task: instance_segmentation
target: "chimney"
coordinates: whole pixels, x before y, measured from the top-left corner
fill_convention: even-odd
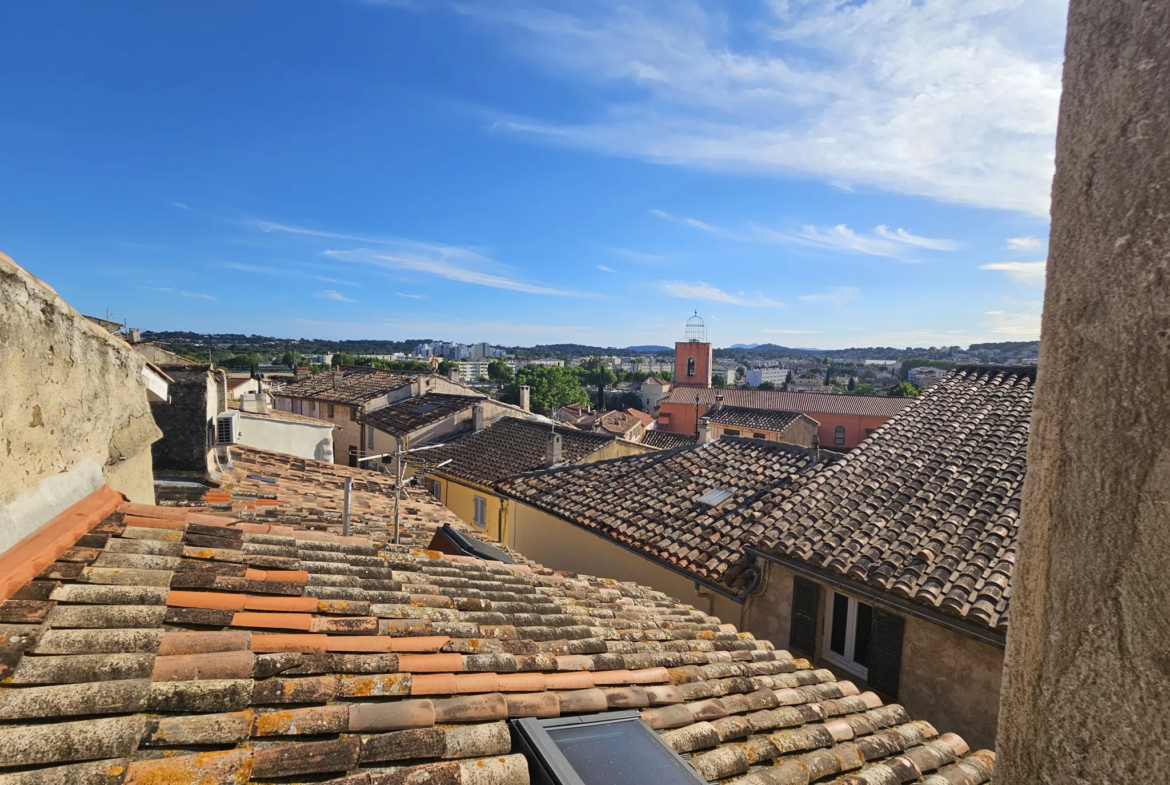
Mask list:
[[[476,405],[473,409],[472,419],[473,429],[474,432],[478,432],[482,430],[484,426],[484,407],[481,405]]]
[[[141,333],[139,328],[130,328],[128,336],[128,342],[132,344],[137,344],[141,342]]]
[[[815,433],[812,437],[810,449],[811,449],[811,460],[808,468],[810,468],[819,464],[821,459],[819,445],[819,438]]]
[[[294,368],[294,378],[298,381],[309,377],[311,373],[309,366],[305,365],[299,365]]]
[[[332,385],[333,389],[340,389],[343,384],[344,376],[339,368],[334,368],[332,375]]]
[[[712,441],[707,417],[701,417],[698,432],[698,443],[705,444]]]
[[[560,434],[555,431],[551,433],[548,443],[547,456],[547,465],[552,466],[562,462],[562,438]]]
[[[460,378],[459,369],[457,366],[449,369],[448,377],[451,382],[456,383],[460,383]]]
[[[527,385],[521,385],[519,390],[520,396],[520,407],[525,411],[530,411],[530,387]]]
[[[716,404],[716,408],[722,407],[724,400],[724,395],[722,392],[718,392],[715,397]]]
[[[270,413],[270,407],[267,394],[263,392],[258,392],[254,393],[246,393],[241,396],[241,411],[254,413],[265,414]]]

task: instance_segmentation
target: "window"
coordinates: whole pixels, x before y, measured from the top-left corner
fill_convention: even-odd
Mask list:
[[[694,377],[696,374],[696,362],[694,357],[687,359],[687,364],[686,377]]]
[[[473,524],[479,528],[486,528],[486,498],[477,495],[473,497]]]
[[[599,714],[548,719],[524,718],[511,721],[517,750],[526,755],[533,782],[550,782],[556,785],[583,783],[590,785],[639,785],[646,783],[669,785],[696,785],[705,781],[642,720],[638,711],[622,711]]]
[[[350,407],[350,415],[349,419],[352,421],[357,419],[358,411],[358,407]]]
[[[765,433],[753,432],[753,438],[760,440],[767,440],[767,437]]]
[[[696,499],[700,503],[712,507],[716,507],[721,504],[732,496],[732,492],[728,490],[720,488],[716,488]]]
[[[741,435],[741,432],[737,429],[724,428],[722,434],[728,436],[733,436],[737,437]]]
[[[335,417],[335,405],[331,403],[328,406],[328,417],[331,419]]]
[[[431,479],[427,481],[428,485],[428,490],[435,499],[441,502],[442,500],[442,485],[440,481],[435,479]]]
[[[823,655],[825,659],[862,678],[867,678],[871,651],[874,607],[836,592],[831,592],[826,609],[825,636]]]
[[[845,443],[845,435],[846,431],[844,426],[837,426],[834,431],[834,444],[837,446],[843,446]]]
[[[366,426],[367,438],[367,449],[373,450],[374,446],[374,431],[375,429],[371,426]]]

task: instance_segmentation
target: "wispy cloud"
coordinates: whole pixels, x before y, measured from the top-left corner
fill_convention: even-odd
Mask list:
[[[876,229],[876,234],[899,243],[932,250],[949,251],[959,250],[960,245],[957,241],[945,239],[935,239],[914,235],[901,228],[892,231],[884,225],[879,225]]]
[[[186,298],[213,301],[217,299],[216,297],[208,294],[190,292],[169,287],[144,286],[144,288],[154,291],[179,295]]]
[[[1041,239],[1031,236],[1019,236],[1021,237],[1008,238],[1006,247],[1011,250],[1035,250],[1041,248],[1044,244]]]
[[[800,296],[799,299],[806,302],[823,303],[829,303],[836,306],[858,299],[861,291],[860,288],[847,286],[830,287],[826,292],[809,294]]]
[[[823,331],[787,329],[771,328],[766,328],[759,331],[766,334],[787,335],[806,335],[819,334]]]
[[[550,0],[504,0],[483,4],[455,3],[456,10],[491,27],[504,46],[580,87],[596,87],[599,99],[593,116],[574,124],[536,118],[502,118],[495,126],[548,141],[667,164],[746,172],[811,175],[845,188],[868,187],[1045,216],[1048,210],[1067,3],[1063,0],[928,0],[872,0],[862,3],[773,0],[745,19],[691,0],[574,4],[571,11]]]
[[[692,217],[682,216],[677,215],[658,209],[650,209],[649,213],[659,218],[688,226],[708,232],[717,233],[722,231],[717,227]]]
[[[380,237],[346,233],[250,218],[245,224],[257,231],[318,240],[336,240],[380,246],[376,248],[329,248],[322,250],[323,255],[340,262],[368,265],[389,271],[425,274],[463,283],[539,295],[589,297],[594,295],[555,287],[541,283],[526,281],[513,275],[510,268],[470,248],[392,237]]]
[[[411,299],[426,299],[427,296],[422,294],[412,293],[396,292],[396,295],[399,297]]]
[[[615,273],[616,271],[609,267],[604,265],[599,264],[595,266],[599,270],[609,273]]]
[[[1033,262],[1002,262],[983,264],[980,269],[1004,272],[1009,278],[1020,283],[1031,285],[1042,285],[1045,279],[1046,269],[1046,260]]]
[[[984,313],[988,320],[981,324],[989,333],[995,336],[1001,336],[1014,340],[1036,340],[1040,338],[1041,318],[1041,305],[1040,300],[1025,304],[1026,310],[1022,311],[991,310]]]
[[[780,307],[782,304],[761,294],[749,295],[745,292],[729,293],[705,282],[664,281],[660,284],[663,291],[672,296],[684,299],[712,301],[742,306],[761,307]]]
[[[324,290],[316,293],[315,297],[326,299],[343,302],[351,303],[356,301],[346,296],[335,290]]]
[[[223,261],[216,264],[221,268],[257,274],[284,277],[292,276],[306,278],[311,278],[322,282],[353,287],[357,287],[361,285],[352,281],[307,273],[295,270],[278,268],[270,266],[230,261]]]
[[[188,205],[182,202],[175,201],[171,201],[169,204],[174,207],[179,209],[186,210],[190,209]]]

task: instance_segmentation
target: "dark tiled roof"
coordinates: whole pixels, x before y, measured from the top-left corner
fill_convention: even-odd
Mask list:
[[[696,444],[697,440],[696,434],[681,434],[658,430],[648,430],[643,434],[642,443],[660,449],[671,449],[677,447]]]
[[[725,405],[711,410],[705,415],[709,422],[731,427],[773,431],[781,431],[803,415],[798,412],[758,409],[738,406],[729,406]]]
[[[443,446],[412,454],[409,461],[433,466],[447,460],[453,461],[442,468],[441,472],[486,485],[490,485],[507,476],[546,467],[548,445],[554,426],[549,423],[504,417],[487,426],[482,430],[455,440]],[[559,424],[554,431],[562,437],[562,463],[573,463],[603,448],[613,440],[612,436],[582,431]]]
[[[427,393],[421,396],[404,400],[362,415],[359,420],[378,429],[394,435],[406,435],[420,428],[442,420],[484,402],[485,398],[481,396],[468,396],[439,393]]]
[[[574,424],[583,430],[602,431],[618,436],[624,436],[640,424],[641,420],[623,411],[612,410],[604,412],[595,412],[579,420]]]
[[[329,371],[286,385],[273,393],[279,396],[315,400],[344,405],[360,405],[400,388],[409,383],[415,375],[364,367],[342,367],[343,384],[335,389],[333,385],[333,373]]]
[[[882,417],[893,417],[909,405],[914,399],[891,397],[850,395],[825,393],[807,393],[745,389],[675,388],[661,403],[694,405],[697,394],[701,405],[713,407],[717,404],[716,395],[722,395],[726,406],[783,411],[794,411],[811,414],[817,413]]]
[[[909,409],[885,424],[857,448],[797,489],[759,526],[761,549],[796,558],[993,629],[1006,630],[1031,409],[1036,368],[963,366],[922,394]]]
[[[712,443],[558,469],[507,479],[498,486],[508,495],[700,577],[738,588],[744,579],[743,547],[752,544],[748,539],[749,528],[772,510],[759,501],[809,471],[812,460],[809,450],[789,444],[727,437]],[[732,492],[731,498],[714,508],[697,500],[716,488]]]
[[[370,538],[343,538],[295,527],[274,527],[174,509],[125,504],[0,609],[0,778],[12,783],[221,783],[322,782],[350,785],[525,785],[531,781],[525,759],[513,746],[505,720],[634,709],[707,780],[765,783],[836,780],[853,785],[893,782],[983,783],[991,779],[993,752],[968,753],[967,745],[844,681],[703,612],[640,585],[549,571],[533,565],[505,565],[387,543],[384,530]]]

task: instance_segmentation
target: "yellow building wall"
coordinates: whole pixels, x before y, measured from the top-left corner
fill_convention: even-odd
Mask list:
[[[441,485],[441,501],[447,508],[475,530],[483,533],[495,540],[500,541],[500,513],[502,500],[490,490],[466,481],[439,474],[427,474],[428,481],[438,481]],[[482,496],[486,501],[486,525],[483,529],[474,525],[474,496]]]
[[[689,579],[625,549],[613,542],[543,511],[512,499],[505,499],[507,520],[505,544],[525,556],[549,568],[624,581],[631,581],[654,588],[721,619],[739,626],[743,606],[713,592]]]

